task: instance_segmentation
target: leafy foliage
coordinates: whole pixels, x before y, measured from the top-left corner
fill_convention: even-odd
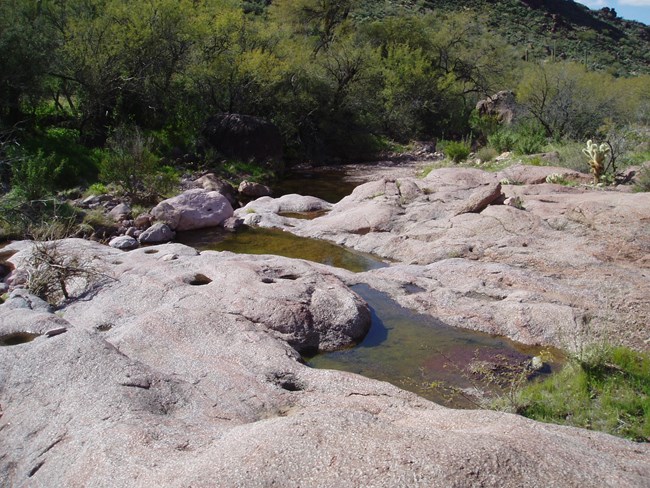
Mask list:
[[[467,159],[471,151],[471,145],[469,141],[465,140],[459,141],[441,141],[440,145],[442,149],[446,156],[452,160],[453,162],[458,163]]]

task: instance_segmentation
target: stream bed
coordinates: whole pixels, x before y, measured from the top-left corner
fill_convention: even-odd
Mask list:
[[[388,382],[446,406],[458,408],[477,408],[481,402],[481,391],[491,394],[505,395],[514,382],[521,381],[532,357],[540,354],[542,348],[523,345],[504,338],[470,330],[451,327],[432,317],[417,313],[401,306],[389,296],[364,284],[352,287],[370,306],[372,314],[371,330],[364,340],[355,348],[305,358],[306,363],[313,367],[348,371]],[[322,240],[302,238],[279,230],[260,228],[247,228],[234,233],[217,229],[180,233],[176,240],[201,250],[227,251],[250,254],[270,254],[308,260],[357,272],[361,272],[388,266],[385,262],[374,256],[357,252]],[[534,375],[549,374],[554,367],[552,363]]]

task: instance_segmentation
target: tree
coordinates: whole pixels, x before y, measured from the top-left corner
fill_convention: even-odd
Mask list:
[[[543,65],[534,65],[526,71],[517,89],[517,99],[544,128],[548,136],[557,138],[566,137],[583,139],[595,133],[606,117],[616,113],[615,92],[611,75],[589,72],[581,65],[573,63],[552,63]]]
[[[279,0],[272,3],[272,14],[275,18],[277,23],[287,23],[293,32],[313,39],[313,51],[316,55],[319,51],[329,49],[340,31],[340,27],[345,23],[350,13],[352,0]]]
[[[52,62],[56,40],[44,17],[40,2],[11,0],[0,0],[0,51],[2,55],[0,59],[0,130],[3,123],[8,127],[24,121],[24,103],[28,101],[35,107],[45,92],[44,77]]]

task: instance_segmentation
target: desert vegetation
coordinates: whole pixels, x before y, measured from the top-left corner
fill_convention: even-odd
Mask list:
[[[262,117],[274,123],[280,130],[286,161],[345,161],[371,158],[380,151],[416,140],[444,141],[452,160],[459,162],[469,157],[468,148],[535,154],[551,144],[617,141],[625,146],[618,161],[623,165],[639,145],[646,144],[650,107],[648,64],[642,59],[631,60],[614,72],[601,69],[606,51],[598,58],[590,44],[591,62],[580,56],[522,55],[522,45],[492,21],[495,7],[510,18],[537,14],[505,3],[464,2],[475,10],[453,9],[450,2],[419,2],[324,2],[315,0],[260,2],[213,0],[198,3],[162,1],[131,5],[119,0],[94,0],[90,2],[3,2],[0,41],[4,54],[0,71],[0,154],[5,206],[14,210],[68,188],[96,184],[112,185],[131,198],[145,200],[170,192],[182,170],[203,165],[227,174],[247,161],[231,161],[201,143],[201,129],[207,117],[216,113],[242,113]],[[477,101],[502,89],[514,89],[527,116],[507,129],[494,120],[483,120],[473,111]],[[592,15],[593,25],[572,27],[584,46],[604,20]],[[610,33],[607,29],[591,37],[601,42]],[[587,162],[572,160],[566,164],[585,166]]]

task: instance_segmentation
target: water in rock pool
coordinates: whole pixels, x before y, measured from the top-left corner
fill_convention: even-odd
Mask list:
[[[352,349],[318,355],[306,361],[312,367],[343,370],[386,381],[446,406],[470,408],[475,407],[481,400],[473,395],[476,387],[503,394],[513,381],[519,381],[523,365],[527,364],[531,357],[540,353],[540,348],[527,347],[504,338],[448,326],[434,318],[403,308],[387,295],[377,291],[366,285],[358,285],[352,288],[371,306],[373,319],[370,332],[360,345]],[[373,256],[353,251],[322,240],[301,238],[289,233],[273,229],[251,228],[232,233],[217,229],[179,234],[178,241],[202,250],[214,250],[253,254],[270,254],[308,260],[359,272],[387,266],[384,262]],[[500,390],[494,383],[496,379],[503,383]],[[411,289],[409,293],[424,292],[420,289]]]
[[[461,408],[473,408],[481,404],[480,390],[494,394],[505,395],[513,383],[524,379],[526,366],[532,356],[540,353],[540,348],[518,344],[506,338],[449,326],[434,318],[402,307],[387,295],[366,285],[357,285],[352,288],[370,304],[372,312],[372,325],[369,334],[356,348],[318,355],[308,360],[311,367],[341,370],[388,382],[446,406]],[[547,366],[541,374],[549,374],[552,366]]]
[[[204,231],[186,232],[178,235],[177,241],[202,250],[228,251],[249,254],[270,254],[312,261],[349,270],[355,272],[360,272],[387,266],[385,262],[374,256],[350,250],[323,240],[303,238],[281,230],[260,228],[247,228],[239,230],[235,233],[227,232],[222,229],[215,229]]]

